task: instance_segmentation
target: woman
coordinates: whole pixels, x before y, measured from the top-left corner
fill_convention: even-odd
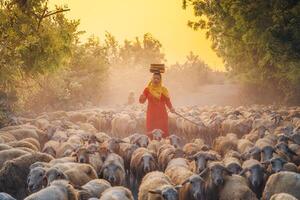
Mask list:
[[[146,125],[147,135],[151,138],[152,138],[151,131],[155,129],[161,129],[163,132],[163,136],[164,138],[168,136],[169,135],[168,128],[168,116],[166,108],[166,106],[169,108],[170,112],[174,113],[175,111],[171,103],[167,88],[165,88],[162,84],[162,78],[160,73],[154,73],[152,79],[148,85],[144,90],[142,95],[140,96],[139,101],[141,103],[145,103],[146,100],[148,100],[148,103],[146,119]]]

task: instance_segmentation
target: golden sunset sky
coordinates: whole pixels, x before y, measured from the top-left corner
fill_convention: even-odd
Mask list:
[[[50,0],[51,6],[56,5],[67,5],[72,10],[66,15],[72,19],[81,19],[80,30],[87,31],[83,39],[93,34],[100,37],[100,39],[104,37],[105,31],[112,33],[118,41],[122,42],[126,39],[132,40],[137,36],[142,37],[144,33],[150,33],[163,44],[163,51],[169,64],[177,62],[183,63],[186,56],[192,51],[213,68],[219,70],[224,70],[222,59],[216,56],[211,48],[211,44],[209,40],[205,38],[205,31],[195,31],[187,26],[187,21],[194,18],[192,9],[182,10],[182,0]]]

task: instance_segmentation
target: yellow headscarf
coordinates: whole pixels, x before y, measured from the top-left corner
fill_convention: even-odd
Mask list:
[[[161,94],[162,94],[168,98],[169,98],[169,94],[167,88],[166,89],[163,85],[162,87],[162,81],[160,81],[160,82],[157,86],[153,86],[155,85],[151,82],[153,81],[151,80],[148,85],[147,88],[148,88],[150,93],[156,98],[159,99],[161,98]]]

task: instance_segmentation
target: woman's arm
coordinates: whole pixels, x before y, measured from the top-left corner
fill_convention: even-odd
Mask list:
[[[171,98],[165,97],[166,99],[166,104],[170,111],[170,112],[174,113],[175,111],[175,109],[174,109],[170,99]]]
[[[147,89],[148,88],[145,88],[142,95],[140,95],[139,100],[139,101],[141,104],[145,103],[145,102],[147,99],[148,94]]]

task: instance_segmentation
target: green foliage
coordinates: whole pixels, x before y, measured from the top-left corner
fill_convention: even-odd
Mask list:
[[[269,1],[261,0],[256,1],[250,0],[227,0],[221,1],[201,0],[185,0],[183,6],[193,6],[195,16],[199,17],[199,21],[187,23],[194,29],[207,29],[207,35],[213,42],[212,48],[225,60],[226,67],[232,76],[236,77],[249,87],[259,88],[257,95],[263,95],[271,97],[267,100],[275,99],[278,102],[284,102],[292,104],[299,104],[300,100],[300,2],[295,0],[273,0]]]
[[[49,11],[47,4],[49,0],[29,0],[25,1],[3,0],[0,3],[0,64],[1,68],[0,73],[0,90],[7,91],[11,91],[23,85],[24,79],[38,75],[54,71],[63,65],[71,55],[71,47],[77,37],[76,29],[79,23],[78,21],[71,21],[65,18],[63,12],[69,9],[57,7],[54,11]]]

